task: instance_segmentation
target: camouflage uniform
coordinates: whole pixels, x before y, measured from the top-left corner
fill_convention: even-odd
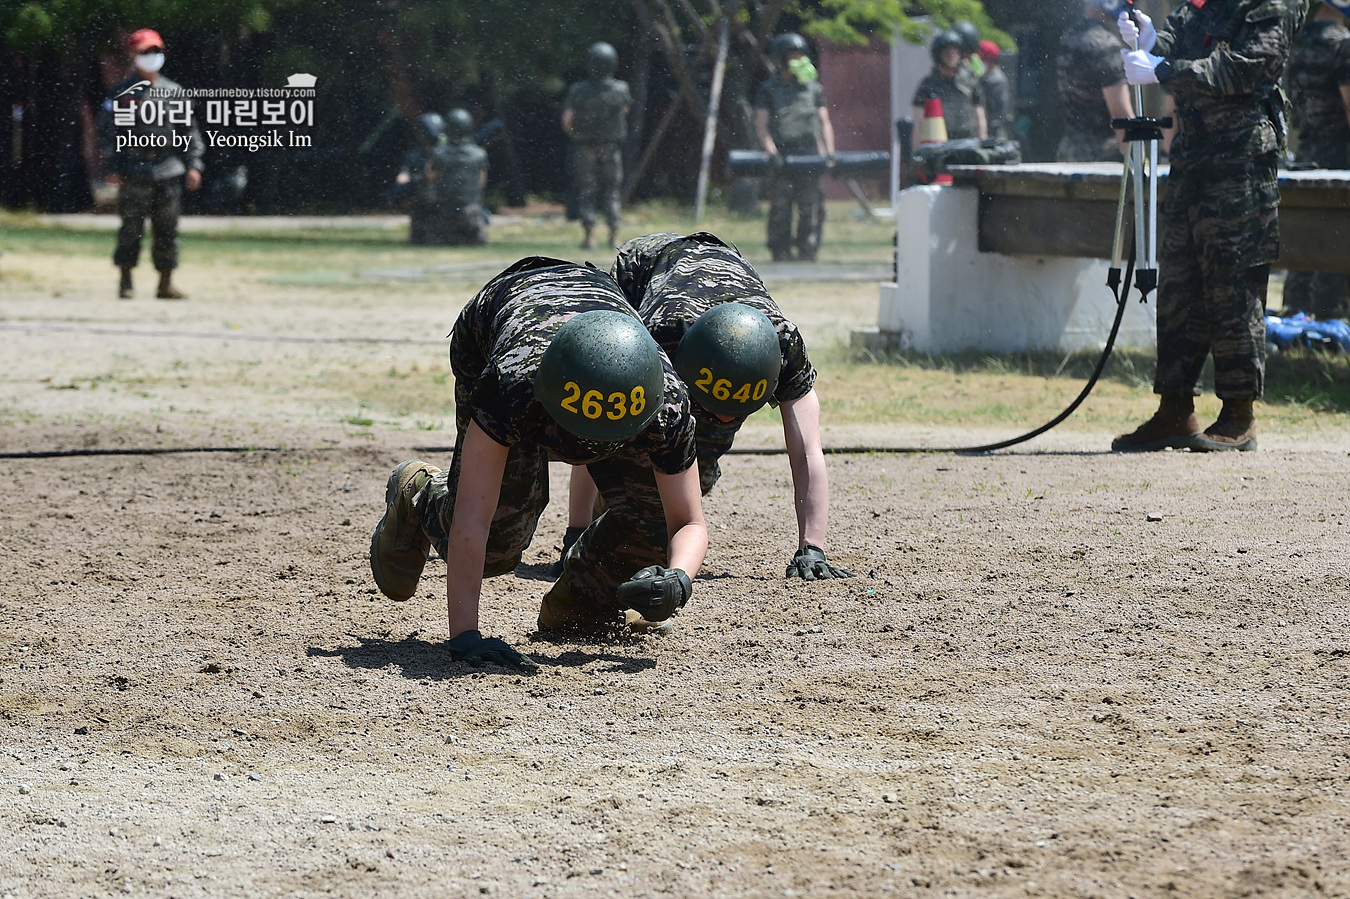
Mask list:
[[[622,145],[627,135],[627,111],[632,102],[628,83],[611,77],[599,78],[591,77],[571,85],[563,107],[573,112],[571,136],[574,147],[574,184],[578,197],[578,211],[583,225],[589,233],[595,224],[597,204],[601,206],[609,229],[616,230],[620,222],[620,190],[623,179]]]
[[[1293,124],[1300,134],[1296,162],[1302,167],[1340,169],[1350,168],[1350,126],[1340,88],[1350,82],[1350,30],[1344,20],[1322,20],[1309,21],[1295,39],[1288,67],[1288,80],[1293,108]],[[1337,273],[1290,272],[1284,285],[1284,306],[1287,311],[1301,311],[1323,319],[1350,316],[1350,276]]]
[[[545,350],[562,323],[585,311],[606,310],[635,314],[607,275],[594,269],[554,259],[535,257],[521,260],[488,283],[462,311],[452,331],[450,353],[455,382],[457,441],[451,468],[434,476],[413,500],[423,531],[444,558],[460,470],[460,449],[471,420],[493,440],[509,449],[499,500],[487,540],[484,577],[513,571],[533,537],[537,522],[548,501],[548,460],[587,466],[609,508],[588,529],[566,558],[564,570],[576,599],[597,606],[614,605],[617,587],[644,567],[665,563],[668,540],[664,513],[653,473],[679,474],[695,461],[694,424],[686,391],[666,358],[663,407],[651,424],[632,440],[619,444],[588,442],[562,429],[534,397],[534,374]]]
[[[983,77],[979,79],[980,90],[984,100],[989,137],[1006,140],[1014,138],[1011,84],[1001,66],[990,66]]]
[[[801,398],[812,390],[816,376],[798,328],[783,316],[752,266],[735,249],[708,232],[700,232],[684,237],[671,233],[658,233],[630,240],[620,247],[611,273],[657,343],[672,359],[682,338],[698,318],[713,307],[728,302],[743,303],[764,313],[777,330],[783,363],[771,403],[775,405]],[[719,459],[730,449],[744,418],[724,422],[693,401],[701,491],[706,496],[720,477]]]
[[[783,169],[770,175],[766,185],[769,201],[766,242],[776,260],[791,259],[794,246],[800,259],[809,260],[816,258],[821,241],[825,215],[824,198],[819,175],[811,173],[796,173]],[[813,155],[822,153],[822,134],[819,110],[825,106],[823,89],[818,80],[803,84],[776,73],[764,80],[757,89],[753,108],[768,112],[769,132],[780,156]],[[797,219],[795,238],[793,232],[793,210],[795,206]]]
[[[1123,61],[1120,52],[1125,46],[1115,31],[1099,21],[1084,17],[1068,29],[1060,38],[1058,64],[1058,88],[1064,111],[1064,132],[1058,147],[1056,159],[1061,162],[1122,161],[1122,154],[1114,131],[1110,126],[1111,119],[1102,90],[1125,81]]]
[[[1283,141],[1282,111],[1278,106],[1278,87],[1293,38],[1307,10],[1307,0],[1193,0],[1174,11],[1159,29],[1153,53],[1165,59],[1156,69],[1159,81],[1175,98],[1179,132],[1173,144],[1161,246],[1157,320],[1158,360],[1154,391],[1168,396],[1198,394],[1198,381],[1206,356],[1214,355],[1216,395],[1227,401],[1244,402],[1261,398],[1264,384],[1265,344],[1263,316],[1269,269],[1279,250],[1277,160]]]
[[[137,72],[114,86],[104,106],[100,121],[100,143],[104,157],[111,161],[111,171],[122,178],[116,209],[122,219],[112,260],[119,268],[128,269],[137,266],[146,217],[151,219],[153,231],[151,255],[155,269],[166,274],[179,265],[178,228],[184,175],[189,169],[201,171],[205,145],[193,117],[191,125],[171,124],[167,105],[161,122],[157,115],[151,124],[146,124],[143,107],[155,104],[166,105],[165,92],[182,91],[181,85],[161,75],[151,87],[127,92],[132,85],[145,79]],[[114,97],[120,107],[131,100],[136,112],[135,125],[118,128],[113,118]],[[118,133],[154,140],[164,140],[166,145],[116,149]],[[187,150],[181,151],[174,137],[189,139]]]
[[[452,245],[470,244],[481,245],[487,243],[487,225],[482,204],[482,177],[487,167],[487,153],[470,139],[446,140],[436,148],[436,165],[438,176],[438,211],[445,242]]]
[[[944,77],[935,67],[919,84],[912,99],[912,106],[923,107],[928,99],[935,98],[941,100],[948,139],[977,138],[977,124],[975,108],[985,104],[979,81],[964,64],[953,78]]]

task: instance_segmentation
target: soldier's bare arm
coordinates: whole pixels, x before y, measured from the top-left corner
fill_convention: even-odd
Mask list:
[[[493,441],[475,422],[470,422],[463,442],[460,474],[452,522],[447,537],[447,598],[449,630],[452,639],[467,631],[478,631],[478,615],[483,569],[489,530],[497,505],[509,449]]]
[[[570,136],[572,132],[574,117],[574,112],[570,107],[563,111],[561,119],[561,128]]]
[[[1345,107],[1348,122],[1350,122],[1350,84],[1344,84],[1339,86],[1339,90],[1342,98],[1344,109]]]
[[[820,131],[823,144],[820,151],[827,156],[835,156],[835,136],[828,110],[824,106],[817,108],[821,126]]]
[[[974,112],[976,123],[976,136],[981,139],[988,138],[988,125],[986,113],[984,107],[981,105],[974,107]]]
[[[763,150],[771,155],[776,155],[778,150],[769,130],[769,111],[765,109],[755,109],[755,123],[756,135]]]
[[[820,404],[816,393],[813,389],[800,398],[784,402],[780,405],[786,446],[794,485],[794,506],[798,523],[799,535],[798,549],[810,544],[824,548],[828,523],[829,491],[819,426]]]
[[[654,474],[661,499],[669,537],[668,568],[680,568],[692,579],[698,573],[706,554],[708,539],[707,527],[702,510],[698,466],[694,465],[685,471],[674,475]]]
[[[1123,80],[1114,84],[1102,88],[1101,91],[1111,118],[1133,118],[1129,84]],[[1124,148],[1124,131],[1117,129],[1115,133]]]

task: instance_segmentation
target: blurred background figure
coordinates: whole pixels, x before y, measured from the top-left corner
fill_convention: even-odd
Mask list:
[[[963,65],[961,37],[954,31],[948,30],[935,35],[930,46],[933,69],[919,84],[912,99],[914,121],[922,122],[925,102],[936,97],[941,100],[948,139],[983,138],[989,136],[983,96],[979,82]]]
[[[487,243],[487,218],[483,204],[483,191],[487,181],[488,170],[487,153],[473,141],[474,122],[471,114],[462,107],[449,110],[445,119],[444,139],[438,149],[437,156],[441,175],[440,208],[444,223],[444,232],[449,244],[481,245]]]
[[[988,136],[1004,140],[1016,138],[1013,120],[1014,114],[1010,81],[999,63],[1001,51],[997,44],[989,40],[981,40],[978,58],[984,63],[985,73],[980,79],[980,87],[985,106]]]
[[[104,104],[100,124],[100,150],[109,163],[109,182],[119,185],[117,208],[121,223],[112,260],[120,270],[119,297],[126,300],[134,296],[132,273],[138,263],[145,219],[150,217],[153,231],[151,257],[159,277],[157,299],[186,299],[186,295],[172,285],[172,273],[179,265],[178,226],[183,191],[200,189],[204,144],[194,119],[191,99],[162,96],[164,91],[181,91],[181,86],[161,74],[167,51],[158,31],[140,28],[127,38],[127,48],[134,72],[114,86]]]
[[[1126,6],[1124,0],[1084,0],[1082,17],[1062,35],[1059,43],[1058,84],[1064,112],[1064,131],[1055,157],[1061,162],[1121,161],[1122,157],[1122,134],[1111,128],[1110,119],[1133,117],[1133,111],[1121,53],[1125,46],[1115,28],[1115,19]]]
[[[1293,107],[1292,123],[1299,135],[1295,161],[1299,168],[1332,169],[1350,169],[1350,29],[1346,20],[1350,13],[1350,0],[1324,0],[1314,17],[1304,26],[1294,41],[1286,75]],[[1350,317],[1350,276],[1336,273],[1290,272],[1285,282],[1283,303],[1286,314],[1302,312],[1320,319]]]
[[[573,143],[574,181],[578,199],[578,211],[584,230],[582,249],[591,249],[598,205],[602,207],[608,228],[608,248],[614,248],[621,218],[620,191],[623,179],[622,146],[628,132],[627,118],[632,102],[628,84],[614,77],[619,61],[617,51],[609,43],[597,42],[591,46],[588,55],[589,77],[572,85],[565,100],[561,124]]]
[[[770,205],[767,222],[767,244],[775,261],[796,259],[815,260],[822,238],[825,210],[819,172],[792,172],[784,165],[786,156],[823,155],[832,161],[835,151],[835,137],[816,68],[807,55],[807,44],[800,34],[786,33],[776,36],[770,46],[770,57],[777,70],[759,84],[754,103],[756,133],[762,149],[769,154],[771,173],[767,182]],[[793,230],[794,207],[796,211],[796,234]]]
[[[406,154],[401,168],[396,177],[396,184],[408,190],[408,206],[410,214],[410,243],[417,245],[432,245],[445,242],[440,232],[438,210],[439,177],[437,153],[444,138],[444,119],[438,113],[426,113],[419,117],[416,129],[417,145]]]

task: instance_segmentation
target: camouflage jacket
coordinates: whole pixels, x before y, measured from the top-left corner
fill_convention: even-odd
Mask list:
[[[1333,143],[1350,146],[1350,125],[1340,88],[1350,83],[1350,30],[1343,21],[1315,20],[1308,23],[1294,40],[1287,73],[1293,112],[1293,126],[1299,130],[1301,142]]]
[[[451,334],[450,357],[455,380],[455,400],[491,439],[507,447],[526,441],[542,447],[559,460],[575,466],[630,453],[646,455],[656,470],[673,475],[687,470],[695,461],[695,427],[686,390],[664,353],[665,381],[663,407],[647,429],[625,444],[598,443],[577,438],[557,424],[534,395],[534,380],[542,355],[563,323],[584,311],[607,310],[637,316],[609,276],[593,268],[544,257],[529,257],[514,264],[489,282],[462,310]]]
[[[753,104],[756,110],[766,110],[769,114],[769,130],[775,144],[783,155],[814,154],[821,151],[817,141],[821,134],[821,124],[818,110],[825,105],[823,89],[818,80],[805,85],[780,75],[772,75],[759,84]]]
[[[1282,115],[1279,85],[1294,37],[1308,9],[1308,0],[1191,0],[1180,5],[1159,28],[1154,54],[1165,57],[1157,70],[1159,81],[1174,97],[1180,132],[1171,149],[1172,164],[1234,162],[1280,152],[1283,144]]]
[[[1101,147],[1109,148],[1117,159],[1120,155],[1110,123],[1110,115],[1102,92],[1104,88],[1123,82],[1125,78],[1123,62],[1120,51],[1125,48],[1116,31],[1095,19],[1081,18],[1060,37],[1058,61],[1058,89],[1064,112],[1066,146],[1090,148],[1092,158],[1097,158]]]
[[[984,101],[978,80],[966,74],[964,69],[952,78],[947,78],[935,69],[920,82],[913,97],[912,106],[923,107],[927,100],[934,98],[941,100],[948,139],[957,139],[977,137],[975,107],[984,105]]]
[[[603,79],[589,78],[572,85],[565,98],[564,109],[573,110],[573,119],[571,136],[574,141],[584,143],[607,143],[622,142],[627,137],[627,114],[632,102],[629,86],[623,81],[608,77]]]
[[[137,72],[113,86],[99,116],[99,143],[101,152],[112,172],[131,179],[161,181],[181,176],[190,169],[202,172],[205,144],[197,124],[193,100],[172,96],[183,87],[162,75],[150,86],[143,85],[145,79]],[[131,108],[135,114],[133,124],[121,127],[115,122],[114,104],[123,109]],[[118,134],[132,136],[151,145],[117,149]]]
[[[441,202],[448,206],[461,209],[481,205],[482,199],[482,175],[487,169],[487,153],[469,139],[442,142],[436,149],[437,192]]]

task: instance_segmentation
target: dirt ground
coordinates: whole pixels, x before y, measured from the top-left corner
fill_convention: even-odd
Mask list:
[[[855,580],[807,584],[782,578],[796,536],[784,457],[735,455],[705,506],[713,541],[693,598],[670,635],[576,642],[537,639],[534,614],[564,525],[562,504],[552,503],[521,569],[486,584],[483,629],[527,650],[542,665],[535,676],[452,664],[445,649],[444,562],[431,561],[416,599],[392,604],[373,588],[366,553],[390,467],[415,454],[445,463],[443,417],[415,408],[400,416],[342,406],[343,375],[443,355],[449,310],[443,286],[299,287],[199,279],[191,303],[113,302],[106,261],[5,255],[7,295],[0,299],[0,451],[258,444],[278,451],[0,459],[0,791],[0,899],[52,896],[830,896],[1340,896],[1350,894],[1350,526],[1345,431],[1276,436],[1257,454],[1116,456],[1101,452],[1111,434],[1070,430],[998,456],[831,455],[830,557],[859,573]],[[933,431],[871,423],[832,429],[835,445],[930,438]],[[869,314],[867,294],[836,285],[839,312],[817,315],[821,336]],[[772,423],[755,424],[747,443],[772,445]],[[403,344],[360,343],[373,332],[407,339]]]

